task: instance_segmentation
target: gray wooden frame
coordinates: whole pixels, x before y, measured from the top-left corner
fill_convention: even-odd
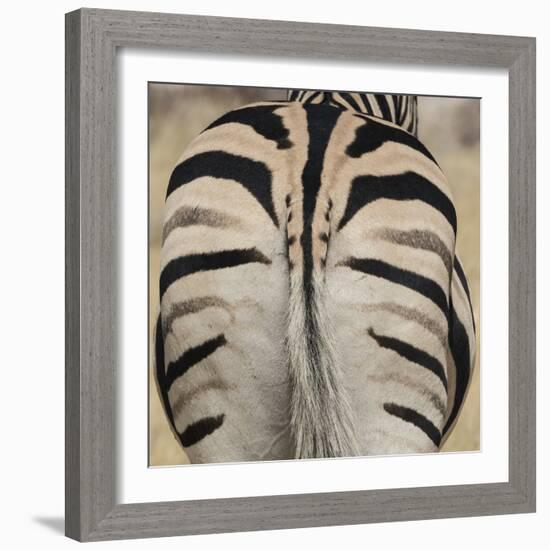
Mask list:
[[[66,14],[66,535],[82,541],[334,525],[527,512],[535,512],[535,38],[470,34],[135,12],[85,9]],[[122,504],[115,503],[115,383],[117,348],[116,321],[116,271],[117,187],[115,157],[115,56],[119,47],[166,48],[224,54],[421,63],[504,68],[509,70],[509,479],[503,483],[170,502]]]

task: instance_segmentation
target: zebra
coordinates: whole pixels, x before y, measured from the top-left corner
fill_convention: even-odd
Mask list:
[[[418,133],[418,97],[413,95],[371,94],[352,92],[335,92],[304,90],[289,90],[288,95],[288,101],[298,101],[305,104],[327,104],[384,119],[398,125],[416,137]]]
[[[169,424],[192,463],[324,458],[438,451],[456,422],[468,388],[475,357],[475,326],[468,284],[455,249],[457,216],[445,176],[429,150],[418,139],[417,97],[393,95],[290,90],[286,101],[257,102],[228,112],[209,125],[186,149],[170,176],[165,203],[161,253],[160,312],[155,330],[155,380]]]

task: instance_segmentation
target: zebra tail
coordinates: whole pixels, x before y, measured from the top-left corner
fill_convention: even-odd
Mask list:
[[[354,456],[359,454],[354,434],[351,410],[348,397],[343,382],[343,374],[335,352],[334,335],[325,307],[325,292],[324,274],[313,272],[311,281],[304,283],[302,270],[295,269],[291,271],[287,339],[291,392],[290,414],[292,431],[295,442],[295,458],[314,458]]]

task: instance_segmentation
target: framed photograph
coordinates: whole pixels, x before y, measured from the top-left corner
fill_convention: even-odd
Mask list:
[[[535,40],[531,38],[87,9],[66,15],[66,535],[84,541],[530,512],[535,511]]]

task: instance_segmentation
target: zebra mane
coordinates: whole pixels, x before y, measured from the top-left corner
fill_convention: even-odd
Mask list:
[[[337,92],[306,90],[288,90],[288,100],[308,104],[329,104],[343,109],[355,111],[367,115],[379,117],[398,125],[408,132],[416,136],[418,132],[418,119],[417,96],[350,92]]]

